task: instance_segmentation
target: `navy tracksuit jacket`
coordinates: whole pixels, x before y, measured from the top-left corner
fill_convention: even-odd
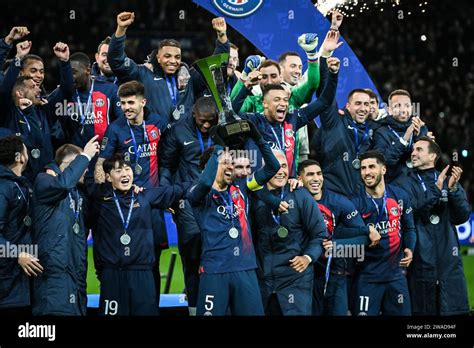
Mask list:
[[[400,140],[404,135],[406,131],[411,124],[411,119],[406,122],[399,122],[389,115],[389,116],[381,121],[381,126],[374,132],[373,141],[373,149],[381,152],[384,156],[387,163],[387,172],[384,179],[389,183],[400,176],[406,176],[409,168],[406,163],[411,157],[411,153],[413,149],[413,145],[419,137],[427,135],[428,130],[425,125],[422,127],[419,135],[412,138],[411,143],[409,140],[407,146],[403,145]]]
[[[303,108],[299,108],[294,112],[287,114],[282,124],[276,122],[272,123],[268,121],[264,115],[259,113],[244,113],[238,114],[244,119],[249,119],[255,124],[266,141],[270,144],[272,148],[282,148],[285,142],[285,151],[290,170],[289,174],[291,178],[296,176],[296,160],[297,156],[295,152],[296,140],[295,138],[297,130],[313,121],[317,115],[324,112],[331,104],[336,92],[337,86],[338,74],[329,73],[325,58],[321,60],[321,70],[323,91],[320,97]],[[251,150],[255,150],[255,145],[251,139],[246,143],[246,147]],[[261,168],[261,156],[256,159],[256,168]],[[287,154],[290,150],[292,155]],[[278,139],[274,138],[276,134]]]
[[[319,258],[323,251],[321,243],[327,235],[326,225],[315,200],[306,189],[301,188],[289,193],[289,185],[283,187],[283,195],[281,199],[289,203],[290,208],[287,214],[278,214],[277,210],[273,212],[275,218],[279,217],[281,222],[277,223],[272,215],[272,209],[262,201],[258,200],[253,205],[255,233],[258,269],[257,274],[259,278],[261,291],[264,305],[269,301],[271,294],[276,294],[281,308],[284,315],[311,315],[313,269],[311,265],[302,273],[295,271],[288,262],[296,256],[309,255],[314,263]],[[277,232],[279,226],[284,226],[288,231],[288,235],[282,239]],[[282,190],[275,190],[273,194],[280,196]],[[293,302],[289,297],[293,295]]]
[[[148,101],[147,105],[152,113],[158,114],[168,118],[168,123],[174,124],[175,120],[172,115],[175,107],[181,112],[181,118],[186,115],[190,114],[196,97],[203,93],[207,89],[207,85],[199,72],[192,68],[189,71],[191,78],[186,87],[182,90],[178,90],[177,101],[176,107],[173,104],[167,80],[171,78],[166,76],[159,65],[153,62],[153,72],[143,65],[138,65],[132,60],[127,57],[124,49],[125,35],[118,38],[113,35],[109,46],[108,57],[109,64],[115,75],[121,80],[137,80],[141,82],[145,85],[145,96]],[[229,40],[226,44],[217,43],[215,54],[220,53],[229,52],[230,46]]]
[[[38,243],[39,259],[44,269],[42,274],[34,278],[33,297],[33,315],[85,315],[87,299],[86,287],[87,265],[87,231],[85,225],[85,211],[87,211],[87,199],[82,190],[77,188],[78,181],[89,165],[89,161],[85,155],[78,155],[62,173],[56,165],[49,166],[57,173],[56,177],[46,173],[40,173],[35,181],[32,204],[33,232],[33,243]],[[75,214],[72,208],[76,209],[79,205],[78,221],[80,228],[78,233],[74,233]]]
[[[28,182],[25,177],[19,177],[15,174],[6,166],[0,164],[0,245],[5,250],[9,250],[9,246],[31,245],[31,227],[24,225],[24,219],[27,214],[32,214],[28,210],[27,200],[31,201]],[[18,263],[18,257],[0,257],[0,309],[15,307],[22,307],[30,305],[30,288],[29,279]]]
[[[409,269],[408,275],[413,315],[456,315],[469,313],[469,307],[466,283],[456,226],[465,222],[469,219],[470,209],[464,189],[459,184],[456,192],[449,192],[446,179],[442,192],[437,188],[435,183],[439,173],[435,168],[423,170],[411,170],[406,178],[395,183],[407,191],[412,198],[418,242],[415,249],[413,263]],[[440,222],[434,224],[437,216]]]
[[[11,97],[11,91],[21,67],[15,66],[13,61],[5,78],[0,99],[0,106],[3,112],[0,118],[0,124],[4,127],[11,129],[16,133],[22,134],[22,139],[28,150],[29,160],[24,175],[32,184],[37,174],[43,171],[44,166],[53,160],[54,154],[52,140],[52,128],[53,124],[56,120],[56,111],[57,103],[62,103],[71,96],[73,92],[73,77],[70,63],[60,61],[60,86],[47,97],[48,104],[41,106],[36,106],[32,105],[23,110],[15,106]],[[34,158],[30,152],[34,149],[40,149],[40,158]]]

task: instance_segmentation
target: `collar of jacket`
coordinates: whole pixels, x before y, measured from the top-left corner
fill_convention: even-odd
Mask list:
[[[24,186],[28,186],[28,183],[26,178],[22,176],[17,176],[9,167],[4,165],[0,165],[0,178],[16,182],[21,184]]]
[[[396,131],[405,132],[407,129],[411,124],[411,117],[408,121],[404,122],[396,121],[398,120],[394,119],[392,115],[390,115],[385,118],[384,123],[392,128]]]
[[[114,75],[108,76],[102,75],[98,66],[97,62],[95,62],[92,64],[91,71],[91,77],[96,80],[94,81],[103,82],[109,82],[114,83],[116,78]]]
[[[431,168],[420,170],[417,169],[416,172],[417,173],[421,176],[423,177],[426,176],[433,176],[433,173],[438,173],[438,172],[434,166],[433,168]]]

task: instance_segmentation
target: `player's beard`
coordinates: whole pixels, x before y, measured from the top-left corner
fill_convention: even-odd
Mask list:
[[[374,183],[373,184],[369,186],[366,182],[364,179],[364,182],[365,186],[368,188],[373,189],[379,185],[382,179],[382,174],[380,173],[376,175],[374,179]]]

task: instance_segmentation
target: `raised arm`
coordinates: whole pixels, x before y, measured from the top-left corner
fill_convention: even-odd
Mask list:
[[[139,80],[140,74],[138,65],[132,60],[126,56],[124,45],[127,29],[133,22],[135,17],[133,12],[123,12],[117,15],[117,27],[115,33],[112,37],[109,46],[108,54],[107,56],[108,62],[114,74],[120,78],[134,80]]]
[[[338,73],[340,65],[339,59],[335,58],[328,59],[328,65],[321,64],[322,69],[329,69],[329,77],[327,81],[324,81],[324,87],[321,96],[316,100],[312,102],[306,107],[298,109],[298,115],[296,127],[298,129],[310,123],[317,115],[321,114],[321,119],[323,111],[330,111],[333,102],[335,98],[337,87]]]
[[[48,96],[48,102],[50,109],[55,110],[55,104],[64,100],[70,100],[72,97],[74,89],[73,86],[73,80],[72,69],[69,60],[70,53],[68,45],[61,42],[57,42],[54,47],[53,50],[56,56],[60,61],[60,83],[59,87]]]
[[[298,106],[311,102],[314,92],[318,89],[320,81],[320,70],[317,49],[318,39],[317,34],[311,33],[307,34],[302,34],[298,39],[298,43],[305,51],[307,56],[308,66],[306,73],[307,75],[305,81],[294,87],[291,91],[292,92],[291,97]]]
[[[200,176],[197,184],[191,187],[186,197],[190,201],[191,206],[195,207],[203,205],[205,197],[210,191],[216,176],[218,165],[218,155],[222,152],[224,148],[220,145],[215,145],[214,150],[206,165],[204,170]]]
[[[70,190],[76,187],[81,177],[89,165],[90,160],[99,152],[99,145],[96,140],[98,136],[94,136],[86,145],[82,154],[78,155],[64,170],[63,172],[55,176],[50,174],[42,173],[39,174],[37,180],[35,181],[34,192],[38,201],[42,203],[55,203],[65,198]]]

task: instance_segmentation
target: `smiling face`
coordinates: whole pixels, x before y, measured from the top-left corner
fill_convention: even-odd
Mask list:
[[[224,189],[231,184],[233,176],[233,170],[234,170],[232,157],[229,152],[223,151],[218,158],[218,167],[215,179],[215,182],[219,188]]]
[[[361,166],[360,170],[361,172],[361,176],[365,186],[369,188],[373,189],[379,185],[382,179],[386,172],[386,168],[383,164],[379,164],[375,158],[368,158],[361,161]]]
[[[106,173],[106,180],[111,183],[114,189],[121,191],[127,191],[131,189],[133,182],[133,170],[129,165],[125,163],[121,166],[117,160],[114,167],[110,172],[111,173]]]
[[[269,84],[279,84],[283,81],[282,80],[280,73],[275,65],[271,65],[264,67],[259,70],[261,74],[260,87],[262,88]]]
[[[429,142],[421,140],[414,143],[413,150],[411,156],[411,160],[413,167],[421,170],[433,167],[435,166],[436,158],[436,153],[429,153]]]
[[[284,187],[287,184],[288,180],[288,165],[287,160],[285,154],[280,151],[275,151],[274,154],[280,164],[280,168],[273,178],[268,182],[268,187],[271,189],[276,189]]]
[[[283,81],[293,86],[298,83],[302,75],[302,62],[300,56],[287,56],[284,61],[280,63],[281,70],[281,74]]]
[[[42,85],[44,78],[44,65],[42,61],[35,59],[28,59],[21,70],[19,75],[22,76],[27,76],[32,77],[33,80],[38,87]]]
[[[396,120],[400,122],[405,122],[409,120],[412,114],[412,105],[411,100],[408,96],[404,95],[393,95],[389,102],[389,112],[393,117]]]
[[[210,129],[213,126],[217,124],[217,112],[201,112],[198,110],[193,110],[193,116],[195,119],[196,126],[197,126],[199,130],[203,133],[207,133]]]
[[[99,51],[95,55],[95,59],[98,65],[99,69],[101,73],[102,74],[106,76],[110,76],[114,75],[108,63],[107,57],[109,45],[107,44],[102,44]]]
[[[132,95],[134,96],[130,96],[120,97],[121,108],[126,118],[133,124],[140,124],[143,120],[143,111],[146,104],[146,99],[140,96]]]
[[[288,109],[288,104],[289,100],[288,93],[284,90],[280,90],[276,89],[274,90],[270,90],[265,96],[263,100],[264,116],[271,122],[282,123],[286,116]]]
[[[378,106],[377,99],[375,98],[370,98],[370,108],[369,115],[370,119],[374,120],[377,119],[378,115]]]
[[[319,165],[313,164],[315,165],[310,165],[304,168],[303,173],[298,177],[303,183],[304,187],[314,196],[320,194],[322,190],[324,180],[322,170]]]
[[[350,114],[353,120],[358,123],[364,123],[367,119],[369,115],[370,109],[370,98],[368,94],[360,92],[355,92],[350,98],[346,106],[346,107]]]
[[[181,62],[181,49],[177,47],[173,46],[165,46],[159,49],[156,57],[159,63],[165,74],[170,75],[175,74],[180,66]]]
[[[21,98],[25,98],[30,100],[34,105],[39,105],[41,101],[40,95],[41,91],[39,86],[31,79],[28,79],[24,81],[23,86],[16,91],[16,95],[17,99]]]
[[[244,178],[250,175],[251,173],[251,168],[250,161],[248,158],[244,157],[239,157],[234,160],[234,161],[233,167],[234,166],[233,176],[235,179],[240,178]]]

